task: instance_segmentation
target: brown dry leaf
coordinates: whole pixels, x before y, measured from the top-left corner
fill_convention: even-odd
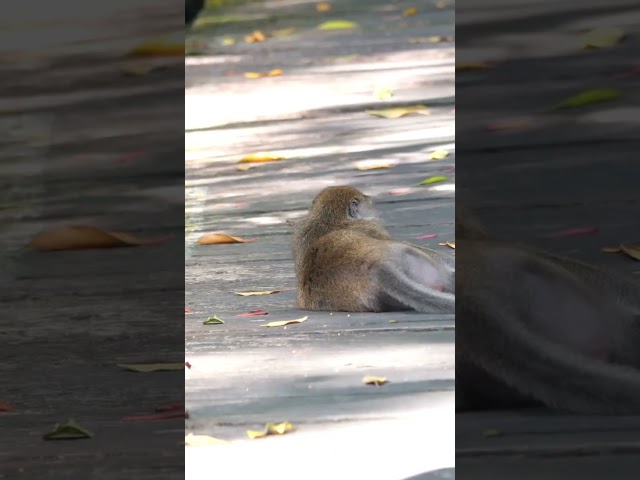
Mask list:
[[[407,115],[414,114],[429,115],[430,113],[426,106],[422,105],[415,105],[413,106],[403,107],[399,107],[377,110],[365,110],[365,112],[373,116],[377,116],[383,118],[394,119],[402,117]]]
[[[417,9],[414,7],[409,7],[411,8],[407,8],[403,13],[403,15],[407,17],[416,15],[417,13]]]
[[[278,327],[285,326],[293,324],[298,324],[304,322],[308,319],[308,316],[306,316],[298,319],[279,321],[270,322],[266,324],[262,324],[261,326],[266,327]]]
[[[207,435],[195,435],[191,433],[185,437],[185,445],[190,446],[205,446],[216,445],[229,444],[230,442],[212,437]]]
[[[384,169],[391,168],[392,164],[388,161],[380,160],[366,160],[360,161],[355,164],[356,168],[361,171],[365,171],[379,169]]]
[[[268,295],[273,294],[280,293],[283,291],[281,290],[269,290],[265,291],[257,291],[237,292],[233,292],[237,295],[242,296],[253,296]]]
[[[260,438],[264,437],[268,435],[281,435],[289,432],[294,430],[294,426],[289,422],[283,422],[278,424],[270,423],[266,423],[264,430],[260,431],[251,430],[247,430],[247,434],[250,439]]]
[[[489,64],[485,62],[456,62],[455,67],[455,71],[465,71],[484,70],[489,68]]]
[[[28,245],[32,248],[46,250],[70,250],[100,248],[111,248],[150,245],[155,245],[165,241],[170,237],[166,237],[151,239],[140,239],[127,233],[106,231],[95,227],[85,226],[65,226],[63,227],[57,227],[43,231],[34,236]]]
[[[443,246],[447,246],[453,249],[455,249],[455,242],[443,242],[438,244],[438,245]]]
[[[316,5],[316,10],[319,12],[326,12],[331,10],[332,9],[332,5],[330,3],[326,2],[321,2],[317,4]]]
[[[257,239],[244,239],[240,237],[230,236],[225,234],[217,233],[212,234],[207,234],[200,237],[197,241],[198,244],[205,245],[234,244],[232,243],[250,243],[255,241]]]
[[[387,377],[370,376],[366,376],[362,379],[363,383],[367,385],[371,385],[380,386],[388,382],[386,378]]]
[[[265,152],[260,152],[248,155],[242,158],[238,163],[262,163],[280,161],[286,158],[284,157],[273,153]]]
[[[262,32],[258,30],[257,30],[252,33],[246,36],[245,37],[245,41],[248,43],[264,42],[266,38],[265,34]]]
[[[634,247],[622,245],[620,245],[620,250],[627,255],[632,258],[636,260],[640,261],[640,247]]]
[[[6,402],[2,401],[0,401],[0,412],[11,412],[15,411],[15,408],[10,404]]]

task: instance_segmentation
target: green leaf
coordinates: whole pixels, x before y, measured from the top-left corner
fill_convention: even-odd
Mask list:
[[[399,322],[396,320],[388,320],[389,325],[390,324],[397,323]]]
[[[203,323],[204,325],[217,324],[224,324],[225,322],[221,319],[215,315],[210,317],[205,321]]]
[[[622,97],[622,91],[618,89],[608,88],[606,89],[594,89],[585,91],[571,97],[556,105],[555,109],[575,108],[590,104],[602,102],[616,99]]]
[[[440,182],[445,181],[449,178],[445,176],[433,176],[419,183],[419,185],[426,185]]]
[[[73,439],[92,438],[93,434],[76,423],[73,419],[69,419],[64,425],[56,424],[53,430],[43,435],[44,440]]]
[[[580,37],[584,48],[602,48],[614,46],[620,42],[625,37],[625,33],[622,29],[614,27],[607,27],[603,28],[596,28],[587,32]]]
[[[332,30],[353,29],[360,27],[357,23],[349,21],[341,20],[336,20],[332,21],[328,21],[323,23],[317,27],[320,30]]]

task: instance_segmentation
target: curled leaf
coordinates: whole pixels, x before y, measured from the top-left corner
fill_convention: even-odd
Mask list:
[[[413,105],[415,106],[401,107],[392,108],[377,110],[365,110],[369,115],[381,117],[381,118],[394,119],[413,114],[429,115],[430,113],[426,106],[422,105]]]
[[[184,370],[186,364],[180,363],[155,363],[153,364],[118,364],[118,366],[127,370],[135,372],[146,373],[160,371],[175,371]]]
[[[257,30],[250,34],[245,36],[245,41],[248,43],[264,42],[266,38],[265,34],[262,32],[258,30]]]
[[[386,378],[387,377],[369,376],[365,376],[362,380],[364,384],[369,385],[381,386],[382,385],[388,382]]]
[[[440,182],[445,181],[449,178],[445,176],[433,176],[420,182],[418,185],[426,185]]]
[[[335,30],[350,29],[354,29],[359,27],[357,23],[349,21],[341,20],[335,20],[331,21],[328,21],[321,24],[317,27],[320,30]]]
[[[635,247],[620,245],[620,250],[628,256],[636,260],[640,261],[640,247]]]
[[[105,231],[96,227],[86,226],[66,226],[62,227],[57,227],[43,231],[34,236],[28,245],[29,247],[44,250],[70,250],[100,248],[111,248],[150,245],[155,245],[165,241],[170,237],[165,237],[153,239],[140,239],[132,235],[126,233]]]
[[[268,290],[266,291],[258,291],[238,292],[233,292],[237,295],[244,296],[254,296],[267,295],[274,294],[282,292],[282,290]]]
[[[293,324],[298,324],[303,322],[307,320],[309,316],[306,316],[301,318],[292,320],[277,321],[266,323],[268,324],[263,324],[260,326],[267,327],[278,327],[285,326]]]
[[[255,241],[257,239],[244,239],[240,237],[231,236],[224,234],[216,233],[214,234],[208,234],[200,237],[197,241],[197,244],[206,245],[232,244],[237,243],[250,243]]]
[[[622,96],[622,90],[611,88],[604,88],[602,89],[594,89],[585,91],[569,98],[563,101],[553,108],[557,109],[575,108],[591,104],[618,99]]]
[[[205,325],[218,324],[224,324],[225,322],[221,319],[215,315],[210,317],[202,323]]]
[[[443,246],[447,246],[453,249],[455,249],[455,242],[450,242],[446,241],[448,242],[443,242],[438,244],[438,245]]]
[[[260,431],[251,430],[247,430],[247,434],[250,439],[260,438],[264,437],[268,435],[281,435],[290,432],[294,430],[294,426],[289,422],[283,422],[278,424],[270,423],[266,423],[264,430]]]
[[[446,150],[441,149],[433,151],[429,154],[428,158],[431,160],[443,159],[447,157],[450,153]]]
[[[216,445],[229,444],[229,442],[224,440],[219,439],[206,435],[195,435],[191,433],[185,436],[185,445],[190,446],[205,446]]]
[[[596,28],[587,32],[581,36],[581,40],[583,47],[587,49],[592,48],[604,48],[613,46],[617,44],[625,37],[625,33],[622,29],[614,27],[605,27],[603,28]]]
[[[69,419],[64,425],[56,424],[53,430],[44,434],[42,438],[45,440],[78,439],[89,438],[93,437],[93,434],[76,423],[73,419]]]
[[[248,155],[242,158],[238,163],[260,163],[280,161],[286,158],[285,157],[273,153],[265,152],[260,152]]]

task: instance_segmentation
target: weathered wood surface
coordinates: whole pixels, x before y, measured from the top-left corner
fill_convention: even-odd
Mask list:
[[[253,475],[269,478],[341,478],[402,479],[432,471],[430,478],[452,478],[454,437],[454,346],[453,315],[389,314],[354,314],[300,311],[295,308],[294,275],[290,249],[291,228],[287,223],[304,215],[314,195],[326,185],[352,184],[373,196],[393,236],[444,250],[438,243],[454,239],[454,173],[442,185],[417,187],[422,179],[445,172],[454,165],[453,43],[413,45],[408,37],[453,34],[452,8],[424,12],[406,21],[400,14],[411,2],[402,2],[387,14],[389,25],[380,24],[384,2],[336,2],[336,15],[317,15],[313,2],[268,2],[232,10],[255,20],[220,26],[213,37],[196,29],[194,38],[214,45],[217,56],[187,58],[186,221],[188,228],[185,265],[186,293],[186,356],[192,367],[187,371],[186,398],[190,416],[186,431],[231,440],[231,445],[186,448],[187,478],[246,478]],[[387,120],[368,116],[364,109],[389,106],[422,103],[430,107],[432,115]],[[299,429],[291,435],[248,441],[245,431],[278,421],[291,421]],[[236,161],[254,151],[277,151],[288,159],[243,172],[236,170]],[[203,247],[194,243],[201,234],[216,231],[256,239],[255,243]],[[256,28],[268,32],[292,26],[300,29],[292,37],[248,45],[241,36]],[[354,32],[317,32],[313,28],[328,18],[343,18],[360,23],[362,29]],[[383,158],[396,164],[388,170],[358,171],[354,161]],[[243,71],[264,71],[283,68],[282,77],[256,80],[241,78]],[[268,321],[298,318],[308,314],[307,322],[282,328],[260,327]],[[374,99],[376,85],[390,85],[396,94],[388,103]],[[379,388],[362,385],[363,375],[385,375],[391,382]],[[284,292],[268,296],[240,297],[232,292],[283,288]],[[452,153],[446,160],[428,161],[428,153],[437,148],[448,148]],[[202,325],[203,320],[215,313],[227,322],[223,325]],[[220,39],[231,34],[241,41],[232,47],[220,47]],[[270,313],[260,317],[235,317],[258,307]],[[388,193],[395,188],[412,188],[408,195],[393,196]],[[439,237],[420,241],[417,237],[434,233]],[[240,74],[224,76],[231,69]]]

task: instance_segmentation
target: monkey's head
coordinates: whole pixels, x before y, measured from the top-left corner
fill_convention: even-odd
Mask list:
[[[313,201],[309,213],[310,217],[320,218],[327,222],[338,222],[361,219],[376,219],[377,215],[373,205],[372,199],[355,188],[348,186],[335,186],[331,187],[327,187],[318,194]]]

